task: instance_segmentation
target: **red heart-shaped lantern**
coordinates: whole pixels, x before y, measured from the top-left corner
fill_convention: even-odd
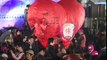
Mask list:
[[[69,46],[71,41],[75,35],[82,26],[84,22],[85,16],[85,11],[81,4],[76,0],[62,0],[58,3],[61,5],[62,5],[66,12],[67,17],[67,21],[63,23],[65,24],[61,26],[63,26],[62,30],[63,28],[63,40],[64,44],[66,47],[67,49]]]
[[[62,39],[63,42],[66,48],[68,48],[72,39],[75,35],[79,29],[80,29],[83,24],[85,16],[85,12],[84,9],[80,3],[79,3],[75,0],[63,0],[60,2],[58,3],[60,4],[50,1],[52,0],[37,0],[36,2],[29,7],[28,12],[28,22],[30,26],[31,29],[35,28],[34,33],[38,38],[40,42],[44,47],[48,47],[48,38],[55,37],[59,35],[61,35]]]
[[[27,14],[28,18],[28,22],[30,26],[31,29],[35,28],[34,33],[36,35],[40,42],[44,47],[48,47],[48,38],[56,37],[56,36],[60,35],[61,31],[60,33],[61,29],[60,31],[61,28],[60,27],[62,24],[63,23],[67,20],[66,17],[66,13],[63,7],[60,5],[50,0],[37,0],[36,2],[29,7],[28,12],[28,16]]]

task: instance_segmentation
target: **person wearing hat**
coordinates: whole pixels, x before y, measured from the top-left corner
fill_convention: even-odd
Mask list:
[[[5,53],[4,52],[1,56],[0,60],[7,60],[8,59],[8,55]]]
[[[34,52],[33,50],[30,50],[26,51],[26,60],[33,60]]]

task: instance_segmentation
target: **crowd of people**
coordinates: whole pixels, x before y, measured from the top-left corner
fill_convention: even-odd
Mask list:
[[[93,35],[88,34],[85,30],[86,33],[80,32],[77,33],[74,38],[71,42],[71,44],[68,49],[66,49],[61,39],[59,38],[61,37],[57,37],[60,39],[56,41],[59,43],[55,44],[55,38],[53,37],[54,38],[49,38],[48,41],[48,46],[49,44],[48,48],[44,48],[40,43],[38,39],[35,35],[32,35],[24,34],[23,31],[17,29],[13,29],[11,30],[7,30],[6,32],[2,32],[1,30],[0,35],[0,60],[96,60],[94,59],[98,60],[102,60],[101,59],[105,60],[106,50],[106,34],[103,32],[98,33],[94,38]],[[96,47],[94,48],[98,53],[98,55],[96,55],[92,56],[90,50],[88,50],[88,46],[91,44],[92,44]],[[86,35],[86,39],[84,43],[85,45],[81,45],[83,44],[82,40],[83,42],[84,38],[85,40],[84,35]],[[2,34],[6,33],[5,34],[5,35]],[[94,39],[96,40],[93,40]]]

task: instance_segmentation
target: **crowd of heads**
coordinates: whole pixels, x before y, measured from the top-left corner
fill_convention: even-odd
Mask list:
[[[72,60],[74,55],[74,57],[78,57],[77,60],[79,59],[84,60],[88,58],[84,56],[87,55],[89,51],[88,52],[88,48],[89,42],[87,44],[87,40],[88,42],[89,40],[87,38],[86,45],[87,46],[83,47],[81,45],[83,39],[84,41],[83,35],[85,34],[82,32],[77,33],[71,43],[71,44],[68,49],[66,49],[61,39],[61,37],[56,37],[60,39],[56,41],[59,43],[55,44],[55,38],[49,38],[48,41],[48,48],[44,48],[39,41],[37,37],[37,36],[34,35],[24,34],[23,31],[16,29],[12,29],[14,30],[9,31],[11,30],[8,30],[9,35],[8,33],[3,40],[2,36],[5,32],[0,31],[0,41],[1,39],[4,41],[0,42],[0,59],[3,60],[10,60],[8,59],[15,60]],[[96,45],[94,46],[99,48],[95,48],[98,53],[99,51],[100,55],[102,53],[100,53],[102,48],[106,48],[105,44],[103,47],[99,45],[96,44],[100,42],[97,40],[97,42],[92,41],[94,42],[93,45]],[[99,34],[95,36],[98,37],[97,39],[103,40],[105,41],[104,38],[105,40],[105,36],[104,34],[100,36],[103,38],[99,38],[98,36],[101,34]],[[90,44],[92,44],[91,42]]]
[[[43,60],[51,59],[50,57],[49,59],[47,54],[48,54],[47,50],[49,49],[43,47],[40,43],[37,37],[33,35],[24,34],[23,31],[16,29],[11,29],[13,30],[8,30],[5,32],[0,32],[0,40],[2,40],[0,43],[0,59],[3,60],[10,60],[8,59],[15,60],[42,60],[45,59]],[[49,38],[49,43],[48,41],[49,45],[55,46],[54,45],[54,38]],[[7,35],[4,35],[5,34]],[[2,36],[3,35],[5,36]]]

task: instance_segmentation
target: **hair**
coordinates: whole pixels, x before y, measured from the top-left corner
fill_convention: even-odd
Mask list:
[[[16,36],[18,31],[19,33],[20,31],[20,36],[22,36],[23,32],[22,34],[22,30],[17,29],[16,32]]]
[[[36,39],[37,39],[37,36],[33,35],[33,38]]]
[[[54,38],[49,38],[48,40],[48,44],[52,43],[54,40]]]
[[[23,48],[24,47],[22,43],[20,42],[18,42],[14,44],[14,46],[18,46]]]
[[[17,46],[22,48],[22,49],[24,53],[25,49],[24,44],[23,44],[20,42],[16,43],[14,45],[15,48]],[[12,50],[15,50],[13,47]]]
[[[23,32],[21,30],[17,29],[16,32],[19,32],[17,31]]]
[[[27,41],[32,38],[34,39],[34,36],[28,36]]]
[[[62,46],[59,48],[65,48],[65,47],[62,41],[61,40],[58,44]]]
[[[26,7],[30,7],[30,4],[29,4],[27,5],[26,6]]]
[[[41,47],[39,51],[40,51],[44,50],[43,51],[47,50],[43,47]]]

